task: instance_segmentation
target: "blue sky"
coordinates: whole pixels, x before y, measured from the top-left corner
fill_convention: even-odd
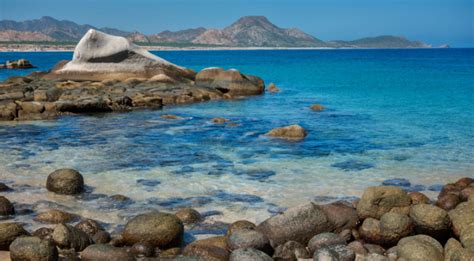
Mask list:
[[[106,26],[126,30],[136,30],[149,34],[167,30],[176,30],[201,26],[213,28],[223,28],[243,15],[265,15],[274,23],[281,27],[297,27],[323,40],[333,40],[338,39],[349,40],[363,37],[389,34],[405,36],[411,39],[420,40],[437,45],[445,43],[458,47],[474,47],[474,0],[238,0],[230,1],[208,0],[79,0],[0,0],[0,19],[23,20],[37,18],[47,15],[60,19],[67,19],[81,24],[86,23],[100,27]]]

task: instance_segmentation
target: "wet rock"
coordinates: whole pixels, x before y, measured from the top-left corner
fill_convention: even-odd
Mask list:
[[[385,246],[391,246],[396,245],[398,241],[402,238],[407,236],[411,234],[413,229],[413,223],[411,219],[407,215],[398,213],[390,213],[390,212],[383,215],[380,220],[380,229],[381,241],[377,242],[371,241],[374,243],[381,244]]]
[[[178,245],[181,241],[183,237],[183,223],[174,215],[166,213],[151,212],[145,214],[139,215],[130,220],[126,225],[123,233],[123,237],[126,243],[130,245],[140,242],[146,242],[154,246],[161,247],[172,247]]]
[[[436,205],[443,209],[447,211],[454,209],[461,201],[460,196],[456,194],[446,194],[438,198],[438,200],[436,203]]]
[[[257,226],[257,230],[263,233],[269,239],[272,246],[275,247],[288,241],[295,241],[306,245],[313,236],[324,232],[328,232],[332,230],[332,226],[323,210],[318,206],[312,203],[308,203],[300,206],[293,207],[282,213],[274,216],[266,220]]]
[[[182,120],[183,118],[179,116],[168,114],[164,114],[166,115],[162,115],[159,117],[163,119],[174,120]]]
[[[92,236],[92,241],[96,244],[105,244],[110,242],[111,241],[111,237],[109,233],[105,231],[99,231]]]
[[[307,135],[307,133],[304,128],[298,125],[289,125],[291,126],[287,126],[273,129],[265,134],[267,136],[292,140],[299,140],[304,139]]]
[[[85,220],[84,220],[75,225],[75,228],[80,230],[84,232],[90,236],[90,237],[94,236],[97,232],[102,231],[105,229],[96,221],[91,219],[87,219]]]
[[[185,247],[183,251],[184,256],[196,257],[211,261],[228,260],[230,255],[227,245],[225,237],[215,237],[207,239],[199,240],[193,242]]]
[[[372,218],[366,218],[363,222],[359,229],[359,232],[360,236],[364,241],[374,243],[380,242],[382,237],[380,229],[380,221],[376,219]]]
[[[155,249],[152,245],[145,242],[139,242],[137,243],[136,243],[131,247],[130,252],[137,257],[150,257],[154,256],[155,253]]]
[[[29,235],[28,233],[20,224],[16,223],[0,223],[0,251],[4,251],[9,249],[10,244],[17,238],[21,236],[25,236]]]
[[[213,123],[218,124],[223,124],[229,121],[228,119],[222,118],[216,117],[218,118],[214,118],[210,121]]]
[[[270,83],[268,86],[268,91],[271,93],[276,93],[280,92],[280,90],[274,83]]]
[[[349,248],[345,245],[330,245],[332,246],[327,246],[319,249],[314,253],[313,258],[314,261],[353,261],[355,258],[355,253]]]
[[[78,216],[73,214],[54,209],[39,213],[34,219],[36,221],[44,223],[58,224],[61,223],[68,223],[73,221],[78,218]]]
[[[357,206],[357,211],[360,219],[364,219],[370,217],[378,219],[384,214],[391,211],[394,212],[401,212],[408,209],[411,203],[411,200],[407,193],[402,189],[398,187],[386,186],[376,186],[366,188]]]
[[[87,234],[82,231],[77,229],[72,226],[64,224],[58,224],[54,229],[52,234],[52,238],[58,247],[65,249],[69,249],[71,248],[77,251],[81,251],[92,243],[90,238]]]
[[[310,108],[311,110],[316,111],[321,111],[325,110],[325,107],[319,104],[313,104]]]
[[[338,201],[340,202],[336,202],[320,206],[328,218],[329,221],[333,224],[335,233],[338,233],[346,229],[351,229],[356,227],[359,222],[358,215],[356,210],[350,203],[346,202]]]
[[[312,254],[319,249],[327,246],[336,245],[342,245],[346,244],[346,240],[339,235],[334,233],[326,232],[327,233],[322,233],[315,236],[309,241],[308,246],[309,253]]]
[[[256,249],[252,248],[243,248],[235,250],[231,253],[229,260],[232,261],[239,261],[243,260],[250,261],[272,261],[273,259],[265,253]]]
[[[233,96],[244,95],[255,95],[262,94],[265,88],[263,80],[257,77],[248,75],[244,75],[235,69],[231,69],[226,71],[221,68],[209,68],[201,70],[196,76],[195,81],[195,85],[202,87],[207,87],[215,89],[221,92],[221,93]]]
[[[13,215],[15,214],[15,209],[12,203],[6,198],[2,196],[0,196],[0,216],[4,216]]]
[[[229,248],[233,251],[237,249],[246,248],[252,248],[257,249],[266,253],[269,255],[273,255],[273,250],[267,237],[263,234],[255,230],[238,230],[240,231],[235,231],[229,236],[227,241]]]
[[[453,238],[450,238],[447,242],[444,247],[445,260],[452,260],[467,261],[471,261],[474,256],[474,249],[472,249],[464,248],[460,242]]]
[[[411,199],[411,203],[414,204],[418,204],[422,203],[425,204],[430,203],[430,199],[424,194],[420,192],[411,192],[407,195],[409,195]]]
[[[37,237],[41,239],[52,239],[52,234],[54,230],[51,228],[45,227],[43,227],[36,230],[32,233],[32,236]]]
[[[155,249],[155,253],[159,253],[159,256],[162,257],[166,257],[177,256],[181,254],[181,248],[177,247],[173,248],[172,248],[159,252],[161,251],[156,251],[160,249]]]
[[[111,237],[111,239],[109,243],[113,246],[118,247],[122,247],[126,245],[126,242],[123,237],[122,234],[112,234]]]
[[[465,177],[460,179],[454,184],[462,188],[464,188],[470,185],[470,184],[474,183],[474,179],[469,177]]]
[[[109,198],[115,201],[121,202],[125,201],[129,201],[130,199],[130,198],[120,194],[116,194],[116,195],[109,196],[111,197]]]
[[[81,259],[84,261],[110,260],[130,261],[134,261],[135,259],[133,255],[122,248],[118,248],[108,244],[95,244],[87,247],[81,254]]]
[[[226,233],[227,236],[230,236],[233,232],[241,230],[254,230],[256,229],[256,225],[253,223],[249,221],[245,220],[240,220],[235,222],[230,225],[229,226]]]
[[[58,260],[58,252],[53,242],[49,240],[41,239],[37,237],[17,237],[11,244],[9,249],[10,251],[10,257],[12,261],[51,261]]]
[[[354,251],[354,253],[358,255],[362,255],[363,256],[368,254],[368,251],[360,241],[352,241],[354,242],[350,242],[347,246],[349,248],[353,251]]]
[[[427,204],[418,204],[411,207],[410,216],[413,221],[415,226],[415,230],[417,234],[425,234],[440,240],[445,240],[449,237],[450,233],[451,222],[447,212],[444,210],[436,206]]]
[[[18,59],[20,60],[10,61],[6,60],[5,64],[0,64],[0,69],[26,69],[37,68],[31,64],[29,60],[23,59]]]
[[[12,189],[4,183],[1,183],[0,181],[0,192],[4,192],[9,191]]]
[[[285,261],[295,261],[299,259],[307,259],[312,257],[304,245],[295,241],[289,241],[275,248],[275,251],[273,256],[274,260]]]
[[[433,238],[426,235],[417,235],[404,238],[399,241],[397,245],[397,255],[399,259],[410,260],[421,260],[440,261],[444,261],[443,248],[440,243]]]
[[[201,214],[197,211],[193,209],[189,208],[185,208],[178,211],[175,215],[185,224],[191,224],[199,222],[203,219],[202,218]]]
[[[82,175],[78,171],[71,169],[60,169],[53,172],[48,176],[46,185],[48,190],[54,192],[58,194],[72,195],[81,193],[84,189],[84,181]]]

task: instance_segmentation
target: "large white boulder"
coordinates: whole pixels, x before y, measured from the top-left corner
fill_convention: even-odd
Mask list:
[[[185,78],[193,78],[194,72],[185,68],[178,66],[152,54],[142,47],[134,44],[124,37],[110,35],[93,29],[90,29],[82,38],[76,46],[72,60],[62,66],[57,66],[50,75],[53,78],[57,78],[75,80],[100,80],[113,78],[116,79],[125,79],[131,77],[146,77],[150,78],[161,73],[174,78],[184,77]]]

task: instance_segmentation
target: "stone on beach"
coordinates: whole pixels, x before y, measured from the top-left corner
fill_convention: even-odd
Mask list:
[[[12,189],[4,183],[0,182],[0,192],[4,192],[9,191]]]
[[[54,209],[39,213],[34,219],[34,220],[39,222],[55,224],[64,223],[68,223],[73,221],[78,218],[78,216],[73,214],[58,210]]]
[[[9,248],[10,252],[10,257],[12,261],[53,261],[58,260],[58,252],[56,247],[52,241],[45,239],[41,239],[37,237],[19,237],[13,241]]]
[[[328,219],[334,227],[334,231],[332,232],[338,233],[346,229],[353,229],[358,225],[359,221],[357,210],[353,207],[352,207],[350,203],[342,201],[338,201],[320,206],[326,215]]]
[[[399,259],[410,260],[444,261],[443,249],[442,245],[432,237],[425,235],[417,235],[404,238],[399,241],[397,245],[397,255]]]
[[[357,211],[360,219],[364,219],[370,217],[380,219],[382,215],[386,213],[391,211],[398,212],[408,212],[411,203],[411,199],[406,192],[402,189],[398,187],[388,186],[376,186],[366,188],[357,206]]]
[[[127,252],[124,248],[118,248],[108,244],[95,244],[87,247],[81,253],[81,260],[86,261],[109,260],[132,261],[136,260],[135,259],[132,253]]]
[[[269,239],[272,246],[275,247],[288,241],[295,241],[306,245],[311,238],[315,235],[324,232],[330,232],[333,228],[326,215],[320,207],[312,203],[309,203],[291,208],[280,214],[274,216],[266,220],[257,226],[257,230],[263,233]]]
[[[84,232],[90,236],[90,237],[94,236],[97,232],[101,231],[105,230],[104,229],[100,223],[94,220],[90,219],[85,219],[87,220],[84,220],[75,225],[75,228],[80,230]]]
[[[344,245],[338,244],[340,245],[332,245],[323,247],[319,249],[314,253],[313,258],[314,261],[324,261],[328,260],[333,261],[353,261],[355,258],[355,254],[353,250],[345,245]]]
[[[249,221],[245,220],[238,220],[229,225],[228,229],[227,230],[226,235],[229,236],[235,232],[237,231],[244,230],[254,230],[256,229],[256,225],[253,223]]]
[[[304,128],[298,125],[291,125],[289,126],[281,127],[273,129],[265,134],[266,136],[270,136],[280,138],[292,140],[299,140],[304,139],[307,135],[307,133]]]
[[[201,214],[197,211],[193,209],[189,208],[184,208],[186,209],[182,209],[175,213],[175,214],[183,223],[184,224],[191,224],[196,223],[202,220],[202,218]]]
[[[15,214],[15,209],[12,203],[6,198],[2,196],[0,196],[0,216],[6,216]]]
[[[16,238],[29,235],[29,234],[20,224],[16,223],[0,223],[0,251],[8,250],[10,245]]]
[[[269,261],[273,260],[272,258],[265,253],[259,250],[252,248],[241,248],[232,252],[229,259],[231,261],[244,261],[242,260],[249,261]]]
[[[138,242],[146,242],[157,247],[171,247],[179,245],[183,237],[183,223],[179,218],[172,214],[157,212],[151,212],[149,213],[139,215],[128,221],[123,232],[123,238],[128,245],[132,245]]]
[[[81,193],[84,189],[84,180],[82,175],[77,171],[73,169],[60,169],[53,172],[48,176],[46,186],[48,190],[58,194],[72,195]]]
[[[440,240],[444,239],[445,240],[450,236],[451,221],[447,211],[436,206],[428,204],[418,204],[411,207],[410,212],[410,216],[414,223],[415,227],[415,231],[419,234],[425,234]]]
[[[308,243],[308,249],[310,253],[311,254],[312,254],[319,249],[328,246],[335,245],[346,244],[346,240],[339,235],[334,233],[329,232],[325,232],[314,236]]]
[[[311,256],[306,247],[302,244],[298,242],[294,241],[287,241],[286,243],[282,244],[275,248],[275,251],[273,257],[276,260],[295,261],[299,259],[306,259],[311,258]]]
[[[230,251],[228,249],[227,241],[226,237],[219,236],[217,237],[213,237],[205,239],[195,241],[185,247],[183,251],[183,255],[191,257],[197,257],[202,259],[211,261],[228,260],[230,255]]]
[[[233,251],[237,249],[246,248],[253,248],[264,252],[269,255],[273,255],[273,250],[267,237],[263,234],[258,231],[254,230],[240,230],[236,231],[229,236],[227,240],[229,248]]]
[[[52,234],[52,238],[58,247],[65,249],[73,249],[77,251],[81,251],[91,244],[91,238],[87,234],[80,230],[79,230],[72,226],[64,224],[58,224],[54,229]]]

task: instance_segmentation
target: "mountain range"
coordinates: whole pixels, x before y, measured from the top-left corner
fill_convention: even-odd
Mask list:
[[[244,16],[229,26],[222,29],[208,29],[202,27],[177,31],[164,31],[156,34],[146,35],[137,31],[130,32],[112,28],[99,28],[86,24],[82,25],[66,20],[59,20],[46,16],[39,19],[22,21],[0,20],[0,42],[40,42],[63,43],[75,43],[90,29],[96,29],[107,33],[126,37],[136,43],[146,45],[172,45],[191,46],[195,45],[206,46],[247,47],[305,47],[338,48],[430,48],[428,44],[418,41],[413,41],[397,36],[381,36],[365,38],[352,41],[323,41],[296,28],[287,29],[276,26],[263,16]]]

